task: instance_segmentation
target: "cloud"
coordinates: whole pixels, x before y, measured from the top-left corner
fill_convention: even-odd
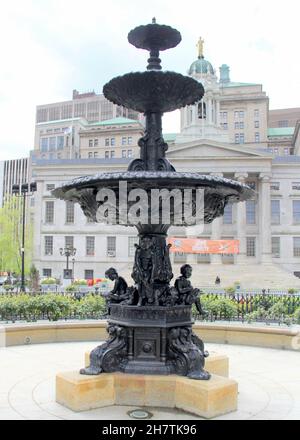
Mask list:
[[[297,33],[300,8],[298,0],[285,0],[283,7],[280,1],[270,3],[256,0],[242,2],[235,0],[209,2],[169,0],[132,0],[128,2],[121,0],[102,1],[96,0],[25,0],[11,0],[2,4],[0,20],[1,61],[0,78],[0,119],[2,127],[0,141],[0,160],[5,159],[26,156],[33,145],[35,112],[36,105],[70,99],[73,87],[83,91],[93,89],[100,92],[104,83],[114,76],[129,71],[145,69],[148,54],[129,45],[126,38],[128,31],[137,25],[149,22],[155,15],[158,22],[169,24],[181,31],[182,43],[174,49],[162,53],[163,67],[185,73],[196,56],[196,42],[200,35],[205,39],[204,53],[217,70],[222,63],[230,64],[231,80],[261,83],[270,98],[270,108],[299,107],[300,65],[297,55],[299,51]],[[178,112],[164,117],[165,131],[179,131]]]

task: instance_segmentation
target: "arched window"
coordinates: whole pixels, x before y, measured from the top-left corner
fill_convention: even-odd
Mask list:
[[[206,119],[206,103],[202,101],[198,104],[198,118],[201,119]]]

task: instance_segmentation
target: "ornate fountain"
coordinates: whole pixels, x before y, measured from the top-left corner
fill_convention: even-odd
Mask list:
[[[85,215],[94,221],[99,221],[98,213],[107,203],[108,197],[100,197],[99,192],[107,190],[113,191],[115,215],[103,217],[106,222],[137,227],[139,243],[136,247],[132,278],[134,282],[131,287],[112,267],[105,274],[116,283],[113,290],[108,296],[108,340],[90,353],[90,366],[81,370],[80,374],[97,375],[103,372],[117,372],[147,374],[175,374],[195,379],[209,379],[210,375],[204,368],[207,353],[201,340],[193,332],[191,310],[194,302],[201,313],[199,290],[193,288],[190,282],[191,267],[185,264],[181,269],[181,274],[176,280],[174,286],[170,284],[173,276],[169,253],[169,246],[166,242],[167,232],[171,225],[189,226],[189,221],[184,215],[179,219],[175,212],[176,204],[171,204],[170,220],[166,223],[162,219],[162,206],[158,207],[159,221],[155,223],[151,222],[133,221],[129,213],[135,201],[127,201],[124,206],[124,190],[126,195],[135,190],[144,189],[150,200],[152,190],[170,189],[193,190],[190,206],[192,215],[197,211],[196,190],[201,190],[204,196],[202,211],[203,223],[210,223],[217,217],[223,215],[226,203],[247,200],[252,194],[251,188],[232,180],[188,172],[177,172],[165,156],[168,146],[162,135],[162,114],[200,101],[205,93],[202,84],[195,80],[177,73],[161,70],[159,52],[177,46],[181,40],[181,34],[171,27],[157,24],[154,18],[151,24],[133,29],[128,35],[128,42],[138,48],[148,50],[150,54],[146,71],[126,74],[113,79],[103,87],[104,96],[113,103],[144,113],[146,121],[145,135],[138,141],[141,151],[140,158],[132,160],[126,172],[104,173],[78,178],[52,191],[55,196],[62,199],[79,203]]]

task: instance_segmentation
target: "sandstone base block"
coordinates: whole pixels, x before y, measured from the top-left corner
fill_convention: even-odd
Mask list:
[[[103,373],[97,376],[88,376],[82,375],[77,372],[64,372],[56,375],[56,401],[74,411],[82,411],[112,405],[149,406],[176,408],[184,410],[205,418],[211,418],[237,410],[238,385],[236,381],[221,376],[213,375],[209,381],[195,380],[175,375],[162,376],[158,375],[139,375],[119,373]]]

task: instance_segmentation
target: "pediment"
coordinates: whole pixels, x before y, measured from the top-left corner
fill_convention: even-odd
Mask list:
[[[223,144],[218,142],[207,140],[200,140],[182,144],[172,145],[167,152],[167,157],[172,158],[178,158],[182,157],[186,158],[201,157],[239,157],[243,158],[248,157],[266,157],[268,154],[251,149],[241,145],[237,146],[232,144]]]

